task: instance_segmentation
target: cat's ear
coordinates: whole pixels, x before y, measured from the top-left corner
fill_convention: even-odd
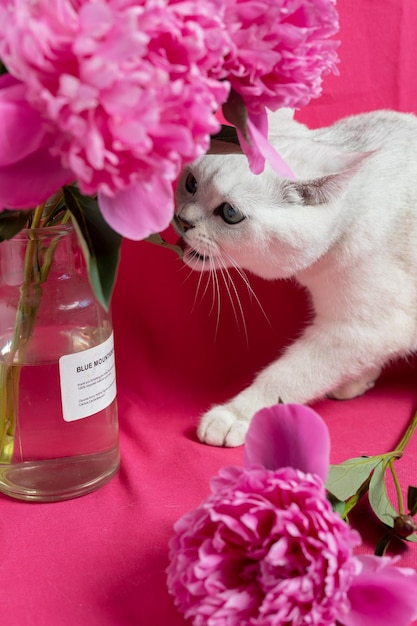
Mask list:
[[[292,181],[287,185],[288,199],[292,196],[292,201],[301,201],[306,205],[317,205],[326,204],[336,200],[344,194],[350,181],[369,157],[376,152],[365,152],[346,155],[346,159],[347,167],[341,171],[305,181]]]

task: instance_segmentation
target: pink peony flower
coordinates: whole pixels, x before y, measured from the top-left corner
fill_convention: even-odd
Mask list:
[[[323,75],[331,71],[336,72],[337,56],[335,50],[339,43],[328,39],[338,31],[338,16],[335,6],[335,0],[259,0],[255,2],[248,0],[226,0],[225,24],[234,45],[224,64],[224,70],[233,89],[241,95],[250,111],[257,112],[265,107],[274,110],[281,107],[297,108],[306,105],[311,99],[320,95]]]
[[[355,563],[352,557],[352,549],[360,543],[358,535],[346,525],[332,509],[326,498],[322,482],[315,477],[290,468],[283,468],[279,470],[227,468],[212,483],[212,494],[199,509],[184,516],[175,526],[176,537],[171,544],[171,563],[168,579],[171,591],[176,596],[179,607],[187,617],[193,617],[195,626],[233,624],[241,626],[252,624],[272,625],[289,624],[300,626],[309,623],[319,626],[333,625],[338,617],[347,613],[349,609],[347,593],[355,573]]]
[[[197,626],[391,626],[407,626],[416,615],[417,572],[396,567],[393,559],[354,555],[353,550],[360,542],[360,537],[332,509],[327,499],[323,482],[328,466],[329,438],[325,424],[312,409],[297,405],[278,405],[261,411],[254,416],[247,437],[244,468],[231,467],[223,469],[211,484],[211,494],[197,509],[186,514],[175,524],[175,534],[170,543],[170,564],[168,570],[168,586],[180,610]]]
[[[338,42],[327,39],[338,31],[338,16],[333,0],[226,0],[225,24],[232,41],[231,50],[225,61],[222,71],[234,90],[241,96],[248,110],[248,138],[250,143],[239,133],[240,143],[248,159],[252,171],[256,174],[262,172],[266,158],[281,177],[293,178],[292,173],[277,153],[267,142],[267,128],[265,107],[273,111],[281,107],[298,108],[304,106],[312,99],[321,95],[323,75],[332,72],[337,73],[336,65],[338,58],[336,52]]]
[[[172,0],[119,1],[69,0],[3,0],[0,4],[2,31],[0,39],[0,56],[12,74],[26,85],[26,98],[48,124],[48,129],[54,138],[53,154],[60,157],[63,169],[71,170],[84,194],[99,194],[101,207],[108,222],[122,234],[134,239],[140,239],[167,226],[173,214],[173,195],[167,184],[175,180],[184,162],[192,161],[207,150],[210,136],[220,128],[213,114],[227,97],[229,84],[208,77],[208,69],[217,66],[226,49],[226,36],[220,26],[222,1],[210,0],[190,3]],[[140,186],[142,192],[135,203],[124,204],[127,194],[131,199]]]

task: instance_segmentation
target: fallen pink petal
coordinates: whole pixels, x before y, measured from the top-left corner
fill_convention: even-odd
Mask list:
[[[408,626],[417,616],[417,572],[412,569],[397,567],[394,560],[387,557],[379,557],[368,555],[356,556],[359,568],[359,573],[353,580],[348,595],[351,607],[349,612],[340,622],[345,626],[391,626]]]
[[[325,482],[328,473],[330,453],[330,439],[328,430],[322,418],[311,408],[303,405],[291,404],[279,404],[263,409],[253,417],[245,442],[244,463],[245,467],[260,465],[273,470],[283,467],[292,467],[300,470],[305,473],[317,474]]]

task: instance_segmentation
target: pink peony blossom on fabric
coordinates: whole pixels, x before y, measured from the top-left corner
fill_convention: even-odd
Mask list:
[[[168,572],[168,585],[185,617],[192,617],[194,626],[222,626],[226,624],[239,626],[260,625],[265,626],[286,625],[303,626],[308,623],[318,626],[334,626],[336,619],[348,613],[349,603],[347,593],[355,573],[355,563],[352,557],[352,549],[361,542],[357,533],[349,528],[331,508],[325,497],[323,485],[319,479],[290,468],[284,468],[279,470],[226,468],[212,481],[212,494],[196,511],[186,514],[175,526],[176,535],[171,544],[171,562]]]
[[[407,626],[417,615],[417,572],[397,567],[394,559],[371,556],[354,556],[354,550],[361,541],[358,533],[347,525],[332,509],[327,499],[323,481],[328,469],[329,436],[325,424],[313,410],[299,405],[277,405],[255,414],[248,432],[244,468],[230,467],[221,470],[211,483],[211,493],[197,509],[185,514],[175,525],[175,534],[170,542],[170,564],[167,571],[169,588],[178,607],[195,626],[345,626]],[[257,463],[267,462],[268,469]],[[294,467],[281,465],[290,461]],[[309,444],[313,449],[308,459]],[[262,454],[262,436],[265,450]]]

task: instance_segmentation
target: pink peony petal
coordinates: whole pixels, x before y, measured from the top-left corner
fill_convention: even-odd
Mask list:
[[[247,128],[250,140],[250,145],[246,141],[241,132],[237,129],[240,144],[248,159],[250,168],[254,174],[258,174],[262,172],[264,168],[265,160],[267,160],[273,169],[277,172],[279,176],[293,180],[295,177],[292,171],[282,157],[268,141],[267,136],[267,131],[268,123],[265,110],[262,114],[255,115],[248,113]]]
[[[412,621],[417,618],[417,574],[414,570],[397,567],[392,564],[396,561],[387,557],[379,557],[367,555],[355,557],[361,569],[357,576],[355,576],[348,592],[348,598],[351,604],[351,608],[348,614],[338,619],[343,626],[409,626]]]
[[[74,175],[67,169],[63,168],[59,158],[51,154],[50,150],[56,137],[51,133],[46,131],[42,117],[26,100],[26,87],[20,82],[10,75],[0,76],[0,118],[2,122],[0,129],[0,210],[7,208],[31,208],[44,201],[60,187],[74,180]]]
[[[29,105],[25,98],[26,94],[26,88],[24,84],[9,75],[2,75],[0,79],[0,167],[9,165],[20,161],[38,149],[44,141],[45,133],[41,116],[34,108]]]
[[[112,197],[99,193],[98,198],[100,208],[105,219],[112,228],[123,236],[133,240],[139,240],[147,237],[151,234],[164,230],[169,224],[173,216],[174,210],[173,192],[172,185],[169,181],[161,177],[154,177],[148,181],[131,184],[128,188],[118,192]]]
[[[29,209],[34,207],[44,201],[64,185],[73,182],[74,176],[70,170],[65,169],[61,166],[60,159],[51,155],[48,147],[43,147],[19,162],[5,167],[0,167],[0,211],[6,208]]]
[[[282,467],[292,467],[304,472],[318,475],[325,482],[328,472],[330,452],[330,438],[326,424],[314,410],[306,406],[295,404],[278,404],[271,407],[260,410],[253,418],[246,436],[244,458],[245,467],[262,465],[267,469],[275,470]]]

